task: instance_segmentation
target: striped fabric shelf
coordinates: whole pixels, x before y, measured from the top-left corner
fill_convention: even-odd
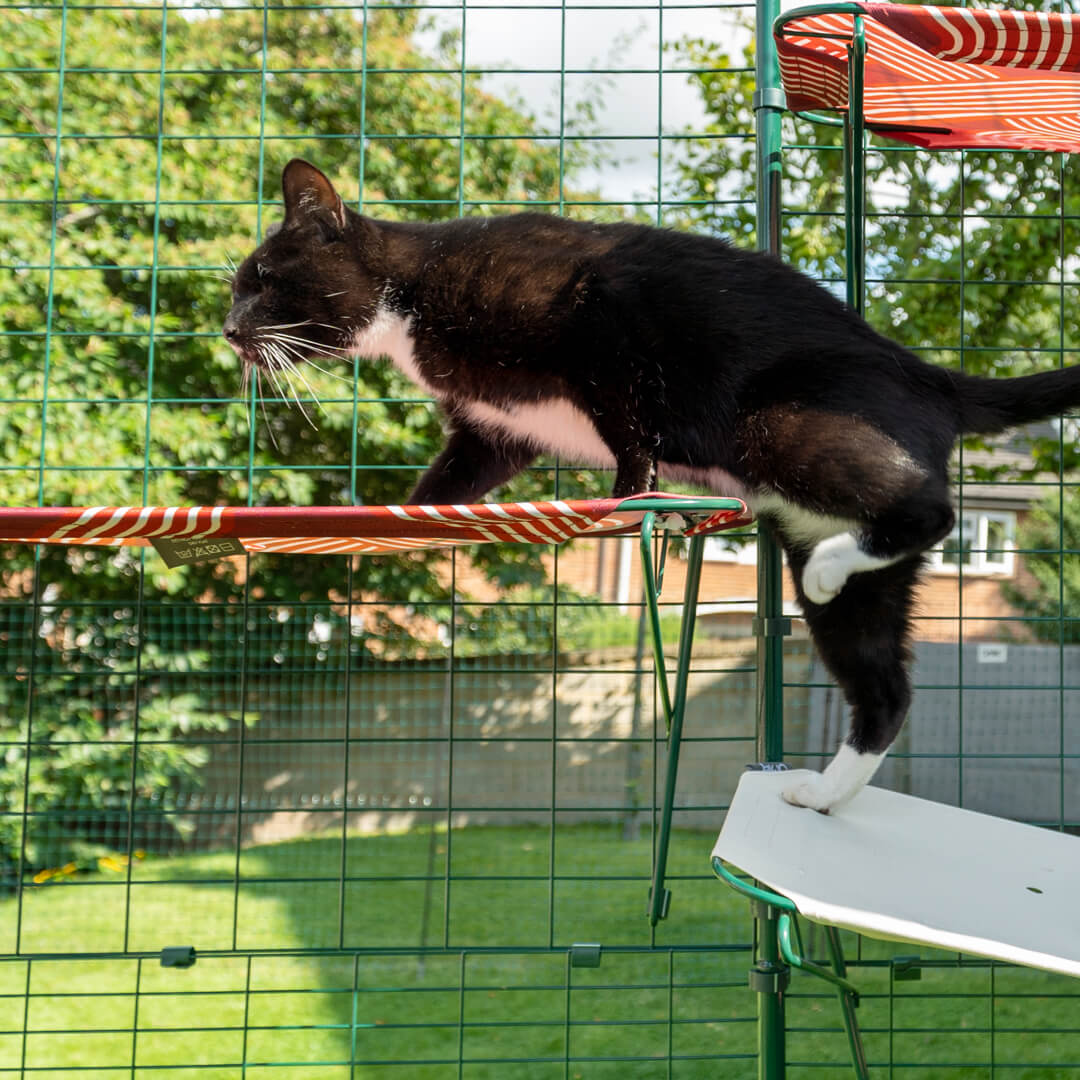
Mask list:
[[[682,521],[673,523],[686,535],[708,534],[750,522],[746,506],[736,498],[689,498],[663,493],[625,498],[444,506],[270,507],[197,506],[193,507],[76,507],[0,508],[0,541],[99,546],[155,546],[162,541],[237,541],[242,551],[311,554],[374,554],[492,542],[531,543],[559,543],[580,536],[615,535],[637,532],[646,514],[680,515]]]
[[[878,133],[920,146],[936,148],[1018,148],[1068,152],[1080,149],[1080,17],[1024,11],[857,2],[797,8],[780,17],[774,30],[788,107],[797,112],[820,109],[846,111],[849,103],[849,49],[859,20],[866,44],[863,115],[866,127]]]

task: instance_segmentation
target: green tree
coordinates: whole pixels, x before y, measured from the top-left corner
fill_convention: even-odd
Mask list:
[[[359,364],[343,383],[312,368],[306,376],[323,405],[304,404],[315,425],[280,400],[261,407],[240,392],[238,364],[218,335],[229,302],[226,264],[243,257],[278,212],[280,166],[298,153],[318,163],[344,192],[381,215],[437,220],[484,203],[556,203],[579,158],[574,148],[530,137],[540,126],[524,107],[492,95],[471,75],[461,88],[460,41],[450,34],[425,51],[415,42],[432,39],[416,9],[373,11],[365,24],[354,9],[220,10],[179,14],[165,9],[46,9],[5,11],[0,39],[0,130],[3,134],[0,306],[4,313],[0,375],[0,495],[7,504],[314,504],[399,502],[442,440],[436,412],[388,365]],[[423,602],[427,616],[445,622],[451,581],[426,557],[357,560],[273,559],[165,571],[158,559],[121,549],[43,549],[37,556],[15,545],[4,552],[0,638],[5,655],[0,700],[0,866],[40,868],[139,843],[138,812],[152,810],[171,781],[194,780],[211,740],[237,724],[243,679],[288,678],[280,638],[289,629],[288,665],[314,670],[361,663],[371,641],[396,635],[409,651],[408,624],[393,613]],[[517,551],[479,558],[507,584],[539,582],[538,556]],[[374,613],[361,629],[344,601],[383,596],[398,608]],[[564,475],[562,495],[592,489],[588,473]],[[539,493],[550,478],[524,476],[515,489],[521,498]],[[19,815],[32,792],[30,832],[23,838]]]
[[[1021,587],[1009,582],[1002,587],[1006,599],[1031,620],[1024,626],[1036,639],[1053,642],[1080,643],[1080,560],[1076,557],[1080,550],[1080,501],[1070,489],[1063,489],[1061,497],[1056,492],[1045,497],[1022,522],[1018,530],[1017,545],[1031,579]]]

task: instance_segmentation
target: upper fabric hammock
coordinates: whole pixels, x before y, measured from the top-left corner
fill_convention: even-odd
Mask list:
[[[206,542],[231,539],[248,552],[329,554],[348,553],[375,554],[489,542],[556,543],[580,536],[609,535],[635,531],[647,513],[680,514],[686,521],[685,535],[711,533],[749,522],[746,506],[737,499],[701,498],[654,494],[629,498],[443,506],[307,507],[78,507],[0,508],[0,541],[109,546],[155,546],[162,541]],[[215,554],[232,554],[225,546]]]
[[[856,8],[862,11],[866,46],[863,114],[868,128],[899,140],[934,148],[1020,148],[1059,151],[1080,151],[1080,17],[1034,12],[862,2],[840,5],[846,13],[794,14],[776,33],[781,74],[789,108],[795,111],[819,109],[844,110],[848,107],[848,41],[852,35]]]

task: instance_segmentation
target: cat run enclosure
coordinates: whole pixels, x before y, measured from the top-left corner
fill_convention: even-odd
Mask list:
[[[707,856],[744,763],[765,758],[819,766],[840,732],[840,705],[804,641],[772,549],[712,542],[706,550],[668,868],[671,910],[653,923],[644,908],[662,827],[666,746],[659,687],[643,636],[633,540],[597,537],[538,558],[476,549],[442,558],[260,555],[168,572],[152,553],[5,547],[0,700],[0,1076],[698,1077],[759,1075],[756,998],[746,985],[756,943],[749,909],[712,877]],[[835,129],[780,117],[776,78],[755,81],[748,46],[755,15],[759,58],[772,57],[772,11],[737,5],[59,5],[4,8],[3,364],[0,368],[0,487],[5,505],[395,503],[439,440],[430,404],[390,373],[358,364],[348,384],[313,371],[291,407],[240,395],[234,363],[216,343],[227,300],[221,266],[276,217],[277,171],[295,153],[319,163],[363,210],[422,219],[527,207],[704,229],[754,242],[755,182],[763,199],[756,236],[839,290],[860,277],[851,226],[864,226],[866,317],[904,344],[951,366],[1016,375],[1076,358],[1078,211],[1073,159],[1050,151],[921,150],[873,135],[865,155],[865,205],[845,224],[844,178],[855,164]],[[882,782],[897,789],[1066,831],[1080,824],[1071,423],[1001,445],[966,445],[956,463],[961,530],[934,555],[916,630],[916,706]],[[1080,1073],[1075,982],[947,952],[903,950],[845,937],[871,1075],[1067,1077]],[[848,1076],[847,1042],[829,990],[797,974],[787,995],[787,1076]],[[514,499],[602,494],[607,478],[550,461],[520,481]],[[686,563],[669,553],[664,610],[677,611]],[[768,116],[755,143],[753,105]]]

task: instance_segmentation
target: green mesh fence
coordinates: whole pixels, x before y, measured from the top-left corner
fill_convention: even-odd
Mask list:
[[[564,552],[474,551],[451,558],[273,558],[168,572],[152,553],[6,549],[0,583],[0,1076],[696,1078],[757,1075],[750,912],[708,873],[708,852],[742,765],[754,757],[753,551],[717,541],[706,566],[670,867],[672,914],[652,929],[644,915],[666,756],[651,663],[640,647],[638,582],[626,541],[578,542]],[[380,216],[428,220],[526,207],[602,220],[634,219],[754,241],[751,7],[690,4],[58,4],[0,8],[0,297],[0,495],[11,504],[398,502],[440,442],[433,406],[387,367],[356,362],[263,401],[241,392],[234,358],[219,342],[230,267],[277,216],[278,170],[294,154],[320,164],[354,206]],[[1074,663],[1072,429],[1068,423],[1004,445],[966,447],[956,469],[965,531],[940,551],[916,634],[918,705],[883,782],[930,797],[1067,829],[1080,820]],[[924,154],[882,143],[870,154],[869,318],[901,341],[955,367],[1016,373],[1070,361],[1075,345],[1076,188],[1070,162],[1051,154]],[[873,1075],[1062,1078],[1080,1073],[1080,1026],[1071,982],[932,951],[912,970],[879,943],[849,942]],[[841,153],[827,132],[790,122],[785,150],[785,251],[796,264],[843,289]],[[819,764],[840,734],[840,705],[797,626],[784,648],[788,760]],[[800,977],[788,999],[790,1076],[847,1076],[846,1045],[831,995]],[[514,483],[507,498],[602,493],[611,478],[546,461]]]

